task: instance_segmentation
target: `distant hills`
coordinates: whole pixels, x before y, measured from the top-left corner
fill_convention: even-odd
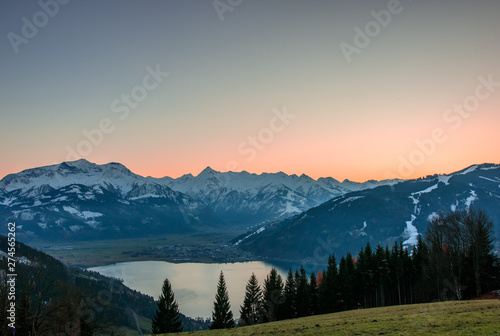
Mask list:
[[[144,177],[135,174],[118,162],[98,165],[82,159],[76,161],[30,169],[4,177],[0,182],[0,218],[3,222],[18,221],[19,236],[27,241],[39,240],[55,241],[62,240],[81,240],[153,236],[172,233],[184,234],[210,232],[244,228],[285,218],[300,213],[339,195],[355,190],[359,190],[396,181],[379,182],[371,181],[362,184],[348,181],[341,183],[331,178],[315,180],[305,175],[299,176],[281,173],[256,175],[245,172],[237,173],[219,173],[208,167],[197,176],[185,175],[177,179]],[[1,227],[0,233],[5,233],[5,228]]]
[[[369,242],[373,247],[378,244],[391,246],[395,241],[403,241],[407,247],[416,244],[418,235],[424,233],[428,221],[439,212],[447,213],[453,210],[465,209],[472,206],[484,209],[495,225],[496,235],[500,238],[500,165],[483,164],[473,166],[450,175],[436,175],[414,180],[403,181],[394,185],[380,186],[375,188],[348,193],[334,198],[317,207],[295,216],[262,228],[235,240],[241,247],[263,257],[274,259],[285,259],[309,263],[326,263],[327,256],[332,253],[340,257],[348,252],[356,253]]]

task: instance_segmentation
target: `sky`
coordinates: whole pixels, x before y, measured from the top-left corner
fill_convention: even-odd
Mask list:
[[[109,0],[105,1],[51,0],[27,1],[5,0],[0,6],[0,177],[26,169],[84,158],[94,163],[120,162],[139,175],[159,177],[197,174],[208,166],[219,171],[277,172],[360,181],[391,178],[414,178],[437,173],[450,173],[477,163],[500,163],[500,34],[500,2],[496,0],[465,1],[461,0],[414,1],[408,0],[210,0],[154,1]]]

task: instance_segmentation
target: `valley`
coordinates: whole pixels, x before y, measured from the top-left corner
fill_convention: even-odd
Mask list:
[[[241,262],[258,260],[252,253],[244,251],[227,242],[234,238],[234,234],[222,234],[218,233],[204,236],[194,235],[170,235],[156,238],[122,239],[113,239],[82,242],[70,242],[54,243],[39,241],[33,243],[32,245],[68,265],[86,268],[107,265],[124,262],[157,260],[176,263],[185,262],[210,263],[221,262]]]

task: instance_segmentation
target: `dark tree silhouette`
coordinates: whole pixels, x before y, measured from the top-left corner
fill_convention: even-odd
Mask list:
[[[225,281],[223,272],[221,271],[219,278],[216,295],[214,303],[214,309],[212,313],[212,324],[210,325],[210,329],[222,329],[233,328],[235,324],[230,306],[229,298]]]
[[[245,298],[244,299],[243,304],[240,308],[240,325],[252,325],[264,322],[263,321],[263,313],[262,296],[262,292],[258,283],[258,279],[253,272],[246,286]]]
[[[165,279],[162,288],[162,292],[157,303],[158,307],[152,323],[152,330],[153,334],[157,334],[178,332],[182,332],[182,323],[180,319],[180,315],[177,302],[175,301],[174,294],[172,290],[171,285],[168,279]]]
[[[283,290],[283,281],[281,276],[274,267],[272,268],[269,275],[265,278],[263,289],[263,298],[264,320],[266,322],[279,320],[283,319],[283,305],[284,301]]]
[[[313,271],[310,276],[309,285],[309,315],[313,315],[317,314],[319,310],[318,291],[317,283],[317,279]]]
[[[335,257],[332,253],[328,260],[328,264],[326,272],[323,275],[319,288],[319,308],[321,313],[329,313],[334,312],[337,308],[338,277],[338,271]]]
[[[428,247],[430,265],[431,275],[436,281],[439,299],[462,299],[480,295],[489,290],[493,290],[498,284],[498,262],[493,252],[493,223],[483,210],[471,208],[465,210],[452,212],[446,215],[436,215],[429,224],[427,229],[425,242]]]
[[[296,284],[295,299],[296,317],[303,317],[309,315],[310,301],[309,302],[310,297],[309,295],[310,291],[309,288],[309,284],[305,269],[302,266],[299,272],[298,269],[295,274],[295,286]]]
[[[293,274],[290,268],[287,277],[284,288],[284,300],[283,315],[283,319],[290,319],[295,317],[296,313],[296,286]]]

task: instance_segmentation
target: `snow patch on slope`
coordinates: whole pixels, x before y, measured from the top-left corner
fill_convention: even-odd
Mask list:
[[[72,232],[76,232],[82,229],[83,227],[79,225],[71,225],[73,226],[69,226],[69,228]]]
[[[435,219],[439,218],[439,214],[435,212],[432,213],[428,216],[427,221],[430,222],[434,220]]]
[[[293,199],[292,197],[294,193],[290,190],[287,195],[285,208],[282,211],[282,215],[291,215],[298,214],[302,212],[302,210],[301,210],[292,204]]]
[[[467,198],[465,202],[467,209],[469,209],[473,202],[477,200],[478,198],[476,192],[473,190],[471,190],[471,195]]]
[[[403,233],[403,237],[404,237],[408,238],[403,242],[403,244],[406,248],[411,245],[416,246],[418,242],[418,238],[419,234],[417,229],[413,224],[413,223],[416,218],[416,216],[412,215],[410,221],[406,221],[407,226],[406,227]]]
[[[476,165],[474,165],[470,167],[469,168],[462,172],[457,174],[458,175],[464,175],[474,171],[479,167]]]
[[[71,214],[76,216],[80,216],[80,212],[76,209],[72,207],[68,206],[63,206],[63,210]]]
[[[158,198],[165,197],[162,195],[158,195],[150,193],[135,197],[130,197],[129,200],[135,200],[147,198]]]
[[[417,213],[418,209],[419,199],[415,198],[412,193],[412,195],[408,197],[413,201],[414,207],[414,213]]]
[[[260,228],[254,232],[239,240],[239,241],[235,243],[236,246],[240,244],[240,243],[254,235],[258,234],[264,231],[265,229],[265,227],[262,227]]]
[[[483,178],[482,179],[497,183],[498,181],[482,176],[479,176],[479,178]]]
[[[445,185],[449,185],[449,181],[452,176],[450,175],[439,175],[438,177],[438,181],[444,183]]]
[[[491,167],[486,167],[480,169],[482,170],[488,170],[499,169],[500,167],[500,166],[495,166]]]
[[[99,217],[104,215],[102,213],[87,211],[82,211],[82,216],[86,219],[94,218]]]
[[[338,204],[340,204],[349,203],[354,201],[360,199],[364,198],[364,196],[352,196],[354,197],[349,197],[344,200]]]
[[[94,220],[96,217],[100,217],[104,215],[101,213],[89,211],[84,211],[80,212],[80,211],[72,207],[68,206],[63,206],[63,210],[73,215],[74,216],[84,219],[86,224],[94,228],[95,228],[99,225],[97,224],[99,223]]]
[[[436,184],[421,191],[412,193],[412,195],[418,195],[416,194],[420,195],[425,193],[429,193],[438,188],[438,184]]]

